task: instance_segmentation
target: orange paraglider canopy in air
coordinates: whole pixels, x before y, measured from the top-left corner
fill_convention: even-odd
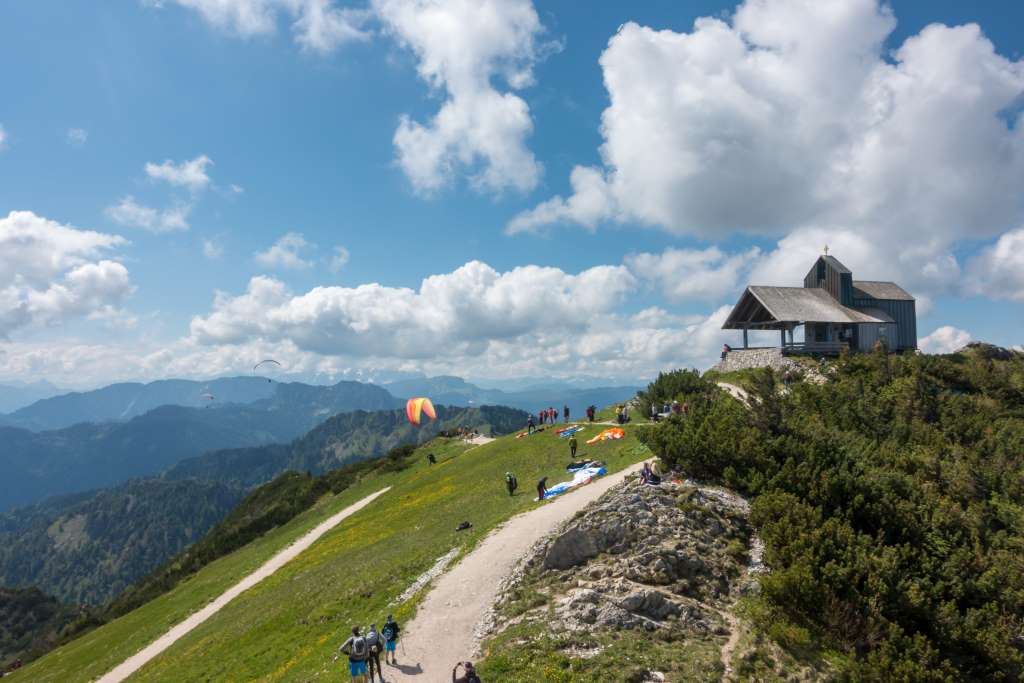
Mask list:
[[[419,398],[412,398],[408,400],[406,407],[406,414],[410,423],[418,426],[421,422],[421,418],[424,414],[431,419],[436,419],[436,415],[434,407],[429,398],[421,397]]]

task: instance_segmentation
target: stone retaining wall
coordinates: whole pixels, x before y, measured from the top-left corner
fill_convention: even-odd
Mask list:
[[[726,358],[715,365],[712,369],[722,372],[730,372],[745,369],[768,367],[782,371],[797,367],[796,363],[783,355],[781,348],[775,347],[763,348],[735,349],[729,351]]]

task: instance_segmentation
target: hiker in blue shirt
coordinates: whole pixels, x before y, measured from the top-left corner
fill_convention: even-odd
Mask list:
[[[397,641],[401,630],[398,624],[394,620],[392,615],[388,615],[387,620],[381,631],[385,644],[385,663],[396,664],[396,651]],[[389,652],[391,656],[390,663],[388,659]]]

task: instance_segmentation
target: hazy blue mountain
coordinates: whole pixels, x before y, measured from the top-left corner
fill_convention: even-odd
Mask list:
[[[287,445],[275,444],[259,447],[224,449],[181,461],[165,473],[164,477],[170,479],[196,478],[248,487],[263,483],[288,470],[320,474],[351,461],[382,455],[398,445],[423,443],[443,432],[463,426],[474,428],[485,434],[506,434],[522,427],[528,416],[522,411],[502,406],[486,406],[471,408],[435,405],[438,419],[427,421],[418,427],[410,425],[403,410],[367,412],[359,411],[337,414],[302,437]]]
[[[34,430],[58,429],[83,422],[99,422],[130,419],[163,405],[172,405],[190,407],[203,407],[212,402],[202,394],[214,395],[213,404],[237,403],[244,404],[273,397],[279,385],[264,378],[244,376],[211,380],[207,382],[174,379],[154,381],[146,384],[136,383],[117,383],[91,391],[66,393],[41,400],[16,410],[7,416],[6,423]]]
[[[114,488],[50,499],[42,503],[0,515],[0,585],[15,587],[35,586],[67,603],[99,604],[111,598],[201,537],[244,497],[241,489],[210,482],[149,479],[132,481]]]
[[[37,401],[61,394],[63,390],[45,380],[28,383],[20,382],[11,382],[0,384],[0,413],[7,413],[29,405]]]
[[[316,387],[299,384],[274,384],[272,396],[246,405],[213,405],[204,409],[166,405],[124,422],[83,423],[62,429],[38,432],[0,425],[0,440],[5,446],[0,453],[0,480],[13,483],[0,488],[0,510],[35,502],[50,496],[117,484],[131,478],[155,475],[179,461],[211,450],[287,442],[303,434],[336,413],[362,409],[393,409],[399,402],[381,387],[353,382],[344,382],[328,387]]]
[[[513,391],[494,389],[484,389],[461,378],[449,376],[415,378],[393,382],[383,385],[397,397],[429,396],[433,402],[455,406],[504,405],[531,412],[548,407],[556,407],[561,412],[563,406],[568,405],[572,416],[581,417],[589,405],[602,407],[629,399],[634,396],[639,387],[632,386],[576,387],[566,382],[552,381],[542,385],[535,385]]]

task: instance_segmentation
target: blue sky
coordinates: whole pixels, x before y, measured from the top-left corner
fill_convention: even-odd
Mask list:
[[[483,377],[586,374],[636,379],[674,365],[706,366],[729,333],[718,332],[723,310],[748,281],[796,285],[824,241],[856,274],[898,280],[923,301],[918,334],[936,351],[972,338],[1019,345],[1024,311],[1024,207],[1018,194],[1024,175],[1024,138],[1017,127],[1024,88],[1022,9],[1003,3],[764,0],[745,3],[393,0],[353,3],[312,0],[179,0],[97,3],[37,1],[0,8],[0,222],[0,293],[0,380],[46,378],[71,386],[121,379],[239,372],[263,354],[286,355],[294,372],[345,374],[399,370]],[[591,182],[583,191],[569,182],[574,171]]]

